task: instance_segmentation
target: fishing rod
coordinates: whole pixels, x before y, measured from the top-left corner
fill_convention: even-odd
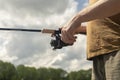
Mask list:
[[[53,48],[53,50],[60,49],[63,47],[68,46],[71,44],[64,43],[61,39],[61,35],[60,37],[61,31],[61,29],[56,30],[50,29],[42,29],[44,30],[36,29],[22,29],[18,28],[20,29],[16,28],[0,28],[0,31],[19,31],[32,32],[39,32],[51,34],[53,35],[51,36],[56,38],[52,39],[50,43]]]
[[[11,28],[0,28],[0,30],[9,31],[22,31],[35,32],[41,32],[43,30],[31,29],[23,29]]]

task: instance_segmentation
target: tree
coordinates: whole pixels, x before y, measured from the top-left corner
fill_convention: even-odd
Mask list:
[[[68,77],[68,80],[78,80],[76,78],[77,72],[73,71],[69,73],[67,77]]]
[[[50,75],[48,69],[43,67],[42,67],[38,69],[37,72],[38,76],[37,74],[38,77],[38,80],[49,80],[50,79]]]
[[[46,68],[44,67],[36,69],[37,68],[31,67],[27,67],[23,65],[20,65],[15,68],[13,64],[6,62],[4,62],[0,61],[0,80],[91,80],[91,69],[87,70],[71,71],[73,72],[68,73],[62,69],[58,68],[59,69],[51,68]]]
[[[14,80],[15,76],[17,78],[18,77],[17,72],[13,64],[6,62],[4,62],[0,61],[0,80]]]
[[[87,70],[81,70],[76,72],[74,71],[68,74],[68,79],[71,80],[91,80],[91,69]]]
[[[37,70],[33,67],[26,67],[23,65],[19,65],[17,68],[17,70],[19,77],[20,80],[37,80]]]
[[[66,80],[66,76],[67,72],[61,69],[47,68],[40,68],[36,71],[38,71],[38,76],[39,78],[37,79],[42,80]]]
[[[50,69],[48,69],[49,71],[51,80],[66,80],[66,76],[67,72],[61,69],[48,68]]]
[[[76,75],[77,79],[78,80],[91,80],[91,69],[87,70],[81,70],[77,72],[77,77]]]

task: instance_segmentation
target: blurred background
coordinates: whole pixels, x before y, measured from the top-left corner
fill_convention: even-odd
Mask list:
[[[50,45],[51,35],[49,34],[36,33],[24,32],[14,32],[4,31],[0,31],[0,59],[1,61],[8,62],[16,66],[21,65],[21,64],[25,66],[38,68],[42,67],[49,68],[49,67],[56,68],[60,68],[68,72],[75,71],[77,71],[81,69],[87,69],[91,68],[92,63],[91,62],[86,60],[86,36],[82,35],[77,35],[78,37],[77,42],[72,46],[66,47],[62,49],[54,51],[52,49]],[[38,29],[46,29],[44,28],[51,29],[57,29],[61,27],[78,12],[82,9],[87,6],[88,2],[88,0],[0,0],[0,28],[19,28]]]

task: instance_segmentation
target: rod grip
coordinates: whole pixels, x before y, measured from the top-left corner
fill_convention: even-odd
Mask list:
[[[44,29],[43,28],[42,33],[54,33],[55,31],[56,30],[48,29]]]

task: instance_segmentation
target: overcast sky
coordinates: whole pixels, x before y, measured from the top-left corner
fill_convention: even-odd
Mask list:
[[[86,60],[86,36],[82,35],[78,35],[78,37],[77,41],[73,46],[67,47],[64,48],[59,50],[53,51],[49,43],[51,39],[50,34],[35,33],[25,32],[10,32],[0,31],[0,60],[10,62],[16,65],[23,64],[29,66],[33,66],[37,68],[40,67],[48,67],[61,68],[68,71],[73,71],[81,69],[87,69],[91,67],[91,62]],[[84,7],[87,6],[87,0],[0,0],[0,27],[9,28],[7,27],[14,28],[21,28],[38,29],[42,29],[46,28],[51,29],[57,29],[62,26],[80,10]]]

